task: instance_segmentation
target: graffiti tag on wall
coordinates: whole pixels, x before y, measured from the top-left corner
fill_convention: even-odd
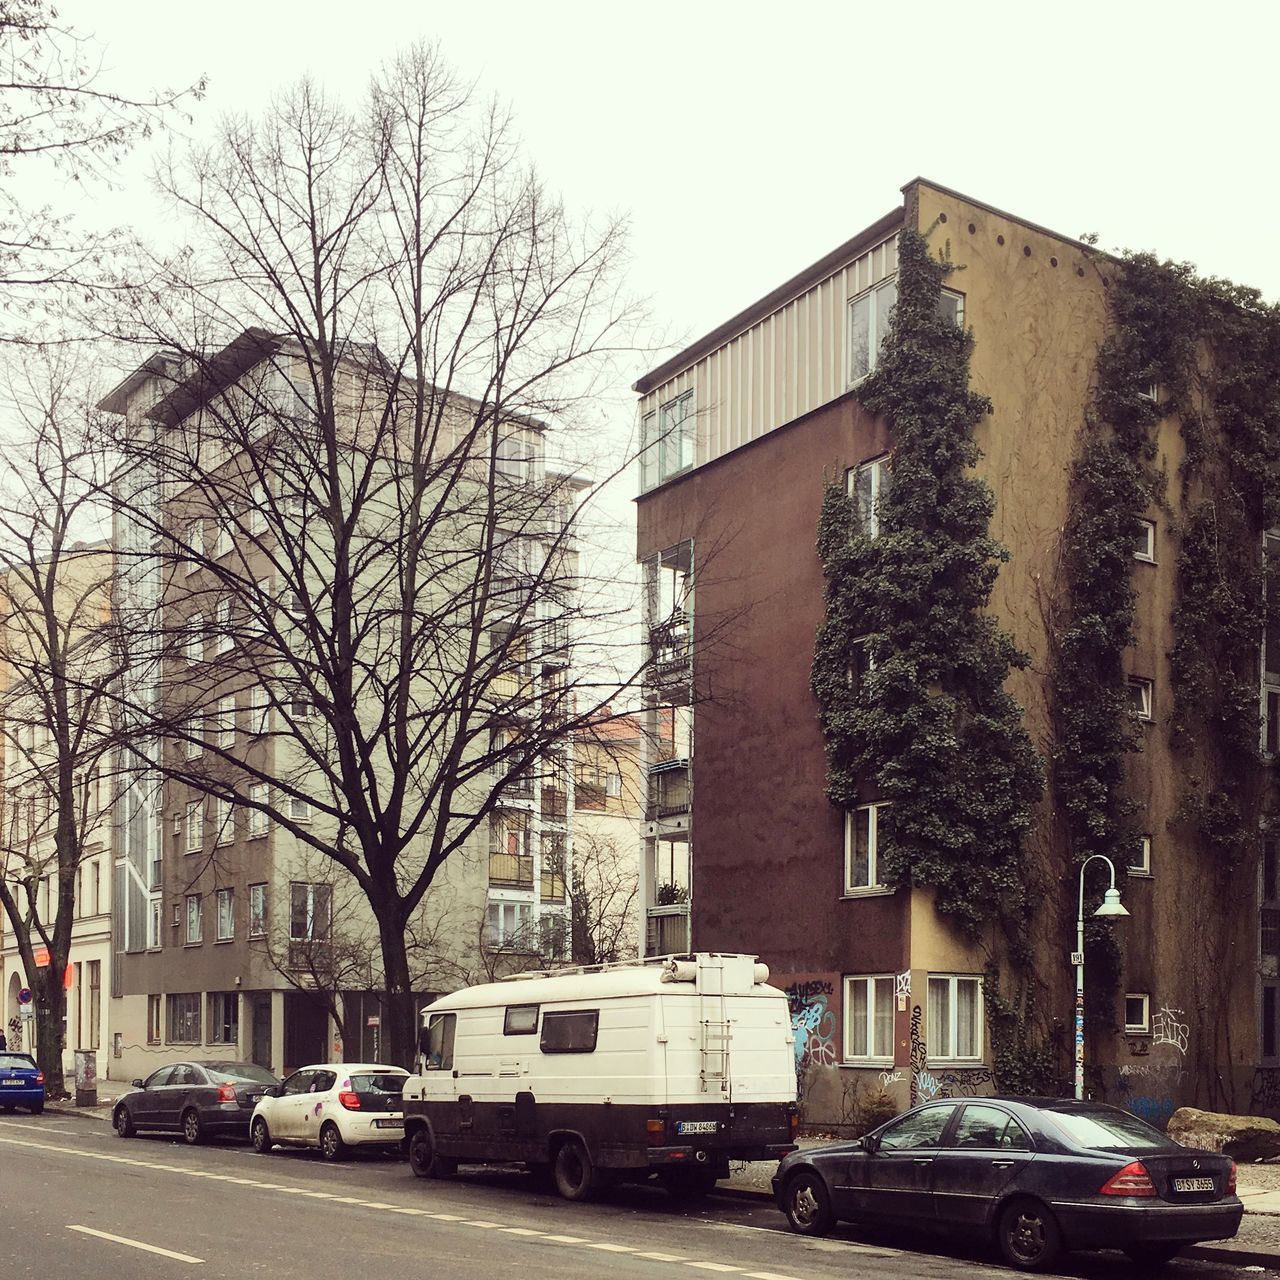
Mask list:
[[[835,1041],[836,1015],[829,1002],[833,994],[832,984],[825,980],[811,980],[792,984],[786,988],[790,1011],[798,1090],[802,1091],[805,1071],[812,1065],[834,1066],[839,1058]]]

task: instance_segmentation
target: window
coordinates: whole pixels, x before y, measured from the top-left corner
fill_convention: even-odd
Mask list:
[[[694,392],[687,391],[661,404],[657,411],[646,414],[642,420],[642,450],[641,454],[642,488],[647,489],[680,473],[692,466],[695,460],[695,435]]]
[[[884,1130],[880,1139],[879,1148],[885,1150],[933,1149],[940,1146],[942,1135],[956,1108],[956,1103],[946,1103],[928,1107],[907,1115]]]
[[[251,736],[261,736],[269,732],[271,710],[268,689],[260,684],[252,689],[249,710],[249,718],[248,731]]]
[[[202,918],[201,895],[197,894],[190,894],[185,896],[186,912],[185,945],[192,945],[199,944],[202,940]]]
[[[1262,838],[1259,896],[1259,965],[1261,974],[1265,979],[1280,976],[1280,864],[1280,844],[1275,836],[1268,834]]]
[[[1262,1060],[1274,1064],[1280,1059],[1280,1033],[1277,1028],[1278,1010],[1280,1003],[1280,982],[1273,980],[1263,980],[1261,987],[1260,1048]]]
[[[891,1061],[893,1057],[893,1019],[894,977],[886,975],[845,977],[845,1059],[849,1061],[859,1059]]]
[[[897,300],[897,279],[889,279],[851,300],[848,309],[849,384],[856,384],[876,368],[879,353],[888,334],[890,314]]]
[[[595,1050],[598,1031],[598,1010],[567,1012],[548,1012],[543,1015],[540,1048],[543,1053],[589,1053]]]
[[[1130,1035],[1147,1035],[1151,1032],[1150,1015],[1150,998],[1148,993],[1125,993],[1125,1034]]]
[[[162,1038],[161,1015],[162,1004],[160,995],[148,995],[147,1002],[147,1044],[160,1044]]]
[[[163,903],[161,898],[153,897],[149,903],[148,926],[146,945],[148,950],[156,950],[161,948],[161,932]]]
[[[190,760],[199,758],[202,753],[202,725],[199,717],[193,717],[185,722],[186,735],[183,741],[183,754],[185,759]]]
[[[419,1045],[424,1053],[426,1070],[452,1070],[453,1064],[456,1021],[456,1015],[451,1013],[431,1015],[427,1029],[423,1034],[424,1044]]]
[[[233,621],[232,604],[230,600],[224,600],[217,605],[215,619],[215,653],[220,654],[228,652],[234,648]]]
[[[268,833],[269,822],[269,815],[260,808],[251,808],[249,812],[248,831],[250,838],[260,837]],[[268,784],[255,783],[248,786],[248,798],[252,805],[264,805],[268,803]]]
[[[195,801],[187,804],[185,814],[185,826],[186,838],[185,853],[190,854],[202,852],[203,842],[203,801]]]
[[[248,493],[248,507],[246,515],[246,521],[248,530],[251,535],[260,535],[265,531],[267,522],[267,503],[265,487],[259,483],[255,483],[250,486]]]
[[[296,619],[301,617],[304,612],[304,603],[300,592],[292,587],[287,587],[282,590],[280,598],[280,607],[285,614]]]
[[[854,500],[862,530],[872,539],[880,535],[880,502],[890,478],[890,456],[884,455],[849,469],[846,473],[846,486],[848,495]]]
[[[1155,541],[1156,527],[1154,521],[1143,519],[1139,525],[1139,530],[1135,543],[1133,554],[1135,559],[1150,563],[1155,563]]]
[[[208,996],[208,1042],[214,1044],[237,1045],[239,1037],[238,1018],[239,996],[238,992],[211,992]]]
[[[222,520],[217,520],[214,524],[214,535],[211,550],[212,555],[216,560],[228,554],[232,549],[232,537],[230,527]]]
[[[931,976],[928,980],[928,1059],[933,1060],[980,1060],[982,1055],[982,1003],[979,978],[970,976]]]
[[[266,932],[267,909],[266,888],[265,882],[249,885],[249,937],[263,937]]]
[[[1153,403],[1158,403],[1160,395],[1160,385],[1156,382],[1152,382],[1142,387],[1138,392],[1138,396]]]
[[[288,808],[290,819],[300,823],[309,823],[311,819],[311,807],[308,800],[298,797],[290,796],[288,802]]]
[[[878,879],[878,842],[879,812],[888,805],[871,804],[846,812],[845,829],[845,882],[844,893],[848,895],[882,887]]]
[[[198,1044],[201,1040],[201,997],[198,993],[175,993],[167,995],[167,1043],[189,1043]]]
[[[1152,837],[1146,833],[1137,837],[1137,846],[1134,858],[1127,869],[1130,875],[1150,876],[1151,872]]]
[[[983,1150],[1033,1150],[1030,1137],[1017,1121],[1004,1111],[986,1104],[968,1103],[959,1119],[950,1147]]]
[[[622,795],[622,777],[620,773],[614,772],[607,774],[605,778],[605,793],[608,798],[620,798]]]
[[[848,673],[849,686],[856,691],[861,690],[869,673],[875,670],[876,666],[875,656],[871,648],[871,637],[865,636],[853,640],[850,647],[851,661]]]
[[[295,685],[287,689],[285,695],[285,708],[289,716],[295,720],[302,720],[309,719],[314,713],[314,706],[307,693],[301,686]]]
[[[543,913],[539,917],[539,951],[544,960],[552,962],[560,962],[567,958],[568,946],[568,932],[564,915],[557,911]],[[549,897],[563,899],[564,895],[562,890],[557,894],[548,892],[553,886],[553,877],[544,871],[542,899],[545,903]]]
[[[533,1034],[537,1032],[538,1024],[539,1005],[525,1005],[523,1006],[510,1006],[506,1009],[504,1017],[504,1035],[516,1035]]]
[[[331,887],[327,885],[295,882],[291,884],[290,921],[290,939],[294,941],[309,941],[322,940],[328,937],[331,905]]]
[[[203,554],[203,522],[199,520],[193,520],[187,526],[185,532],[185,542],[189,552],[186,562],[186,573],[190,575],[198,572],[201,566],[198,557]]]
[[[516,901],[493,901],[488,904],[486,911],[484,941],[486,945],[497,948],[524,945],[531,950],[529,932],[532,921],[533,907],[531,903]]]
[[[965,322],[964,295],[958,292],[943,288],[940,293],[937,309],[937,314],[944,319],[949,321],[959,327],[963,327]]]
[[[1153,717],[1153,682],[1149,679],[1137,677],[1130,677],[1127,683],[1127,690],[1132,714],[1140,721],[1151,721]]]
[[[204,626],[202,614],[193,614],[187,622],[185,636],[185,655],[189,663],[196,663],[202,661],[204,648]]]
[[[236,733],[236,700],[234,695],[227,695],[220,699],[217,705],[215,736],[216,745],[225,750],[234,749]]]
[[[218,941],[226,941],[234,938],[234,890],[230,888],[223,888],[216,891],[216,936]]]
[[[220,846],[231,844],[235,837],[232,800],[218,797],[215,801],[215,844]]]

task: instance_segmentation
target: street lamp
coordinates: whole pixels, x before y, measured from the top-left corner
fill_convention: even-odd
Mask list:
[[[1110,874],[1110,885],[1104,894],[1103,902],[1093,914],[1099,918],[1113,918],[1126,917],[1130,914],[1122,904],[1115,884],[1116,872],[1113,862],[1104,854],[1093,854],[1084,860],[1080,868],[1077,925],[1077,948],[1072,957],[1076,970],[1075,1018],[1075,1098],[1082,1101],[1084,1094],[1084,893],[1085,870],[1092,861],[1101,860],[1107,864]]]

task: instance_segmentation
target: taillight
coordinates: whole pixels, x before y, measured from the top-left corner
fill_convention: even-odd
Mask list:
[[[665,1144],[666,1132],[665,1120],[661,1118],[651,1118],[646,1121],[646,1130],[649,1142],[653,1145],[661,1146]]]
[[[792,1113],[790,1117],[790,1127],[792,1138],[796,1137],[799,1127],[799,1117],[798,1113]]]
[[[236,1094],[235,1087],[229,1083],[222,1083],[218,1089],[218,1102],[232,1102],[236,1101]]]
[[[1237,1170],[1236,1161],[1232,1160],[1225,1191],[1225,1195],[1232,1195],[1236,1194],[1237,1188]]]
[[[346,1109],[351,1110],[356,1110],[360,1109],[361,1105],[358,1093],[351,1091],[341,1091],[338,1096],[339,1103]]]
[[[44,1075],[42,1071],[38,1071],[35,1078],[35,1083],[43,1085],[45,1081]]]
[[[1104,1195],[1134,1197],[1152,1197],[1156,1195],[1156,1190],[1149,1174],[1144,1165],[1139,1161],[1134,1161],[1119,1170],[1100,1189],[1098,1193]]]

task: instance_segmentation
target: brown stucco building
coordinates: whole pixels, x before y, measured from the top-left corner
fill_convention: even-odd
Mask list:
[[[825,482],[836,477],[871,494],[885,478],[893,442],[885,425],[861,408],[854,389],[875,361],[895,293],[897,235],[909,225],[955,265],[945,293],[957,319],[974,333],[970,384],[995,406],[977,428],[981,474],[996,495],[991,531],[1008,550],[990,605],[1031,661],[1007,682],[1041,755],[1052,745],[1048,603],[1058,581],[1069,485],[1106,325],[1108,258],[1087,246],[920,179],[905,186],[903,205],[637,382],[645,440],[636,550],[647,576],[651,773],[642,876],[649,954],[689,948],[758,952],[791,995],[798,1073],[813,1120],[847,1121],[855,1094],[885,1089],[899,1106],[927,1096],[991,1091],[994,1064],[980,976],[999,939],[967,944],[935,913],[927,890],[892,890],[876,883],[874,798],[846,815],[826,799],[824,744],[809,680],[825,582],[814,542]],[[1135,642],[1124,658],[1142,736],[1126,784],[1147,834],[1132,867],[1120,869],[1125,967],[1111,1026],[1091,1025],[1086,1043],[1090,1090],[1161,1123],[1182,1103],[1267,1110],[1277,1068],[1274,932],[1251,866],[1230,902],[1206,901],[1186,839],[1174,822],[1180,784],[1170,742],[1170,616],[1174,601],[1182,435],[1167,419],[1158,428],[1159,468],[1167,483],[1134,553]],[[1071,1076],[1075,871],[1047,792],[1027,846],[1059,893],[1037,912],[1037,967],[1049,986],[1043,1019],[1067,1082]],[[1270,840],[1260,840],[1258,878],[1276,879]],[[1196,940],[1212,936],[1215,961],[1209,978]]]

